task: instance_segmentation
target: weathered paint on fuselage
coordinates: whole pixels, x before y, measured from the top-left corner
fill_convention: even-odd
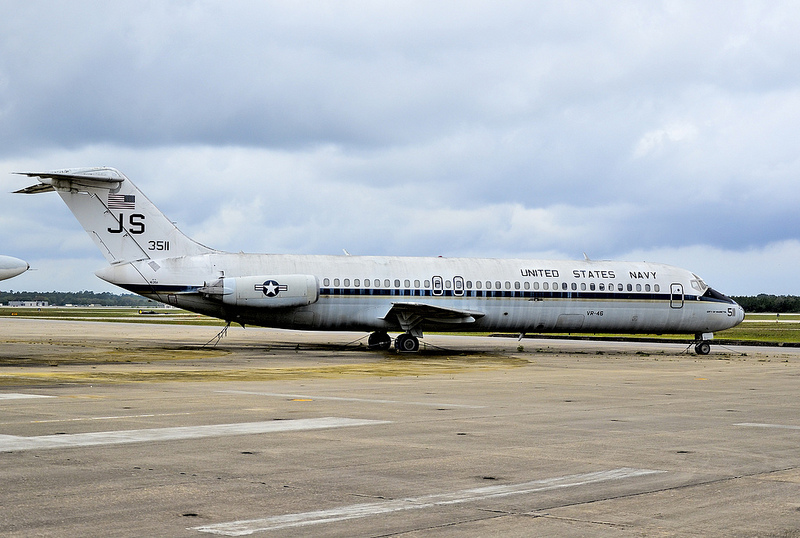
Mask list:
[[[271,327],[324,330],[402,330],[396,318],[386,316],[394,303],[412,302],[484,313],[472,323],[425,321],[425,331],[602,332],[633,333],[708,333],[730,328],[743,320],[744,312],[737,303],[709,289],[694,273],[668,265],[639,262],[529,260],[500,259],[236,254],[218,253],[143,261],[113,265],[97,272],[98,277],[139,294],[190,310],[238,323]],[[258,308],[226,305],[197,291],[220,277],[288,275],[314,275],[319,283],[319,300],[306,306],[289,308]]]

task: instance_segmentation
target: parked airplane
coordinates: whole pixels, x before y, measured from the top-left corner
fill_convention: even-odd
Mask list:
[[[14,257],[0,255],[0,280],[4,280],[18,275],[26,271],[30,268],[29,264],[22,260]]]
[[[116,169],[104,167],[20,173],[38,179],[40,183],[16,192],[32,194],[56,190],[111,264],[95,273],[101,279],[151,299],[232,322],[270,327],[313,330],[351,330],[371,332],[368,347],[387,350],[392,344],[388,331],[401,331],[394,341],[397,351],[416,352],[424,331],[491,331],[528,332],[678,333],[695,335],[695,352],[707,355],[714,332],[732,327],[743,321],[744,311],[737,303],[711,288],[690,271],[662,264],[635,262],[400,257],[296,255],[229,253],[211,249],[188,238],[148,200],[128,178]]]

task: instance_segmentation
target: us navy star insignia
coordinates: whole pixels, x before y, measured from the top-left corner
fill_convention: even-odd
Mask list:
[[[255,285],[254,288],[257,291],[262,291],[265,296],[270,297],[274,297],[278,295],[281,291],[285,291],[289,288],[285,285],[280,285],[277,281],[273,280],[266,280],[263,284],[259,285]]]

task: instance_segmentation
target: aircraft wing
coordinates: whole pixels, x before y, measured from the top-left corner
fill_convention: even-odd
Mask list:
[[[382,319],[387,320],[394,316],[398,319],[403,330],[410,330],[425,321],[439,323],[460,324],[473,323],[479,318],[483,317],[486,314],[482,312],[451,308],[415,302],[394,302],[391,307]]]

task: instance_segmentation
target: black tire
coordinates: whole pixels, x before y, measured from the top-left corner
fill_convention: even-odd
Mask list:
[[[380,331],[375,332],[371,333],[368,339],[368,349],[375,350],[388,350],[391,346],[391,338],[386,332]]]
[[[398,352],[405,353],[411,353],[418,352],[419,348],[419,340],[415,336],[405,333],[398,336],[395,341],[395,347]]]
[[[708,355],[710,352],[711,347],[709,343],[710,342],[704,341],[697,344],[696,343],[695,350],[696,354],[701,355]]]

